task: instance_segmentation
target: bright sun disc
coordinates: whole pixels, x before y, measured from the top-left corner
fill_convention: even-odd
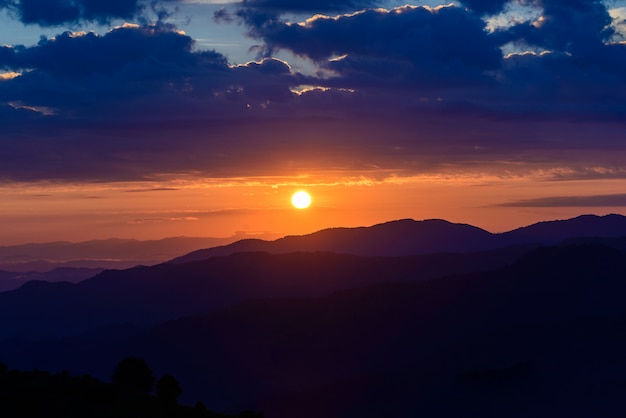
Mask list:
[[[310,206],[311,202],[311,197],[307,192],[303,191],[298,191],[292,195],[291,201],[294,207],[298,209],[304,209]]]

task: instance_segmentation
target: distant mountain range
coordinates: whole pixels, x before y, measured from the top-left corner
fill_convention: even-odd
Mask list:
[[[234,238],[203,238],[175,237],[149,241],[141,241],[122,239],[97,240],[76,243],[57,242],[0,247],[0,292],[14,289],[31,280],[78,282],[91,277],[105,269],[125,269],[140,265],[155,265],[168,260],[178,264],[237,253],[261,251],[276,254],[300,251],[322,251],[367,256],[401,256],[450,252],[474,252],[519,245],[550,245],[569,239],[587,237],[601,239],[626,236],[626,217],[619,215],[596,216],[584,215],[573,219],[542,222],[497,235],[470,225],[452,223],[437,219],[418,221],[408,219],[393,221],[368,227],[348,228],[332,228],[301,236],[289,236],[271,241],[256,239],[244,239],[233,242]]]
[[[113,335],[105,328],[69,338],[49,338],[41,341],[10,339],[0,344],[0,358],[15,367],[86,372],[104,378],[119,359],[132,354],[146,359],[158,374],[166,372],[177,376],[188,400],[201,399],[214,410],[233,411],[250,408],[261,409],[271,418],[363,418],[416,416],[523,417],[584,416],[609,417],[626,406],[623,391],[626,387],[626,364],[622,358],[626,345],[626,309],[623,300],[626,290],[626,253],[600,245],[578,244],[536,248],[508,265],[489,271],[459,274],[417,283],[409,278],[420,268],[408,269],[417,258],[385,258],[303,253],[287,255],[243,254],[184,265],[189,268],[213,261],[211,268],[218,277],[244,285],[234,271],[246,272],[259,289],[268,281],[292,289],[299,287],[303,296],[255,299],[233,304],[201,314],[168,321],[144,331],[130,329]],[[352,275],[369,275],[373,284],[352,288],[354,281],[344,281],[345,290],[315,297],[311,281],[333,282]],[[205,298],[210,306],[210,291],[197,295],[198,286],[177,290],[173,283],[169,289],[142,290],[146,301],[161,292],[163,303],[170,297]],[[66,284],[64,300],[82,300],[80,286]],[[75,315],[90,316],[91,302],[83,300],[84,306],[71,305]],[[124,294],[138,284],[135,280],[124,288],[111,284]],[[48,296],[64,296],[53,286],[46,289]],[[164,280],[167,275],[145,276],[145,281]],[[47,317],[32,307],[31,316]],[[442,258],[438,261],[452,265],[453,260]],[[141,302],[132,295],[127,295],[133,303]]]
[[[19,337],[37,338],[80,334],[93,328],[117,324],[132,323],[139,326],[149,326],[168,319],[195,314],[239,303],[252,298],[287,297],[317,297],[336,291],[392,281],[423,281],[458,273],[489,270],[513,262],[529,250],[525,246],[470,254],[439,254],[404,257],[367,257],[321,252],[272,255],[264,252],[234,254],[186,264],[163,263],[157,266],[105,271],[79,283],[32,281],[13,291],[0,293],[0,338]]]
[[[234,241],[236,237],[222,238],[172,237],[163,239],[142,241],[130,239],[120,239],[116,238],[81,242],[61,242],[37,243],[8,246],[0,246],[0,270],[6,270],[16,272],[30,272],[34,271],[45,272],[60,267],[99,268],[127,268],[139,265],[149,265],[163,262],[201,247],[221,245]]]
[[[104,380],[119,360],[131,354],[145,358],[157,374],[172,373],[179,379],[187,401],[203,400],[209,408],[233,413],[244,409],[265,410],[267,418],[367,418],[416,416],[519,417],[586,416],[605,417],[626,410],[626,333],[626,216],[583,216],[568,220],[541,223],[496,235],[472,226],[437,220],[401,220],[363,228],[337,228],[270,241],[248,240],[194,252],[163,264],[105,271],[78,283],[31,281],[17,289],[0,293],[0,361],[16,368],[89,373]]]
[[[26,272],[9,272],[0,270],[0,292],[15,289],[32,280],[51,282],[58,282],[62,281],[76,283],[92,277],[105,270],[101,268],[68,268],[60,267],[49,271],[43,272],[34,271]]]
[[[471,225],[454,223],[437,219],[418,221],[407,219],[388,222],[369,227],[351,228],[332,228],[301,236],[289,236],[272,241],[253,239],[241,240],[228,245],[198,250],[172,260],[173,263],[183,263],[241,252],[262,251],[275,254],[299,251],[325,251],[366,256],[400,256],[449,252],[472,252],[518,245],[552,245],[567,239],[582,237],[626,237],[626,216],[612,214],[607,216],[584,215],[572,219],[542,222],[507,232],[495,234]]]
[[[36,243],[11,246],[0,246],[0,292],[14,289],[31,280],[39,280],[52,282],[61,281],[78,282],[93,276],[106,269],[125,269],[140,265],[155,265],[202,247],[220,245],[234,241],[237,237],[225,238],[172,237],[159,240],[140,241],[128,239],[118,239],[96,240],[75,243],[67,242]]]

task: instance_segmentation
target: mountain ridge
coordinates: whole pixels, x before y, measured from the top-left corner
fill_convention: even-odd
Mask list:
[[[510,263],[528,251],[526,246],[466,254],[438,254],[401,257],[369,257],[325,252],[272,254],[261,252],[246,252],[181,264],[167,263],[149,267],[143,266],[125,270],[106,270],[93,277],[75,284],[64,282],[51,283],[38,281],[30,282],[17,289],[0,293],[0,338],[16,336],[33,336],[56,332],[60,335],[78,334],[89,329],[115,323],[131,322],[141,325],[149,324],[170,318],[218,308],[252,298],[280,296],[285,297],[317,296],[344,289],[358,287],[389,280],[421,281],[464,272],[489,270]]]
[[[16,289],[30,281],[41,281],[54,282],[65,281],[76,283],[92,277],[105,270],[101,268],[84,268],[62,267],[58,267],[45,272],[32,271],[26,272],[12,272],[0,270],[0,292]]]
[[[15,272],[45,272],[58,267],[126,268],[142,264],[155,264],[160,263],[203,246],[210,246],[221,245],[236,241],[239,235],[223,238],[203,237],[170,237],[153,240],[141,240],[121,238],[115,238],[92,240],[78,242],[58,241],[43,243],[32,243],[0,246],[0,270]]]
[[[197,245],[204,243],[219,243],[223,239],[177,237],[148,241],[118,239],[96,240],[74,243],[61,241],[48,244],[30,244],[14,247],[0,247],[0,257],[17,259],[31,257],[27,254],[47,255],[51,258],[63,258],[64,251],[78,248],[80,253],[71,255],[110,257],[106,258],[65,261],[33,261],[0,265],[0,292],[14,289],[29,280],[67,281],[76,282],[87,279],[104,269],[126,269],[141,265],[156,265],[169,259],[171,263],[180,264],[243,252],[266,252],[272,254],[281,254],[293,252],[329,252],[368,256],[405,256],[444,253],[468,253],[524,245],[550,245],[569,240],[590,240],[624,248],[626,243],[620,243],[619,238],[626,237],[626,217],[615,214],[601,216],[585,215],[563,220],[545,221],[496,234],[472,225],[461,223],[454,223],[441,219],[430,219],[419,221],[407,218],[390,221],[366,227],[338,227],[328,228],[305,235],[288,235],[272,241],[250,238],[198,250]],[[167,258],[167,254],[181,254],[186,248],[194,250],[172,259]],[[156,248],[159,252],[148,254],[151,248]],[[164,249],[171,243],[175,244],[174,248]],[[7,251],[13,251],[13,256],[7,255]]]
[[[105,344],[97,340],[59,340],[38,354],[37,366],[51,368],[69,364],[78,371],[94,372],[103,365],[106,372],[114,360],[129,354],[144,356],[157,371],[172,370],[188,388],[192,400],[205,395],[207,405],[227,409],[250,404],[276,418],[302,417],[307,418],[373,418],[381,416],[465,416],[478,417],[527,416],[552,417],[555,410],[584,411],[580,416],[604,416],[623,402],[622,391],[614,395],[602,389],[626,372],[623,354],[626,345],[623,331],[626,320],[624,305],[626,263],[625,252],[597,244],[538,247],[509,264],[490,271],[465,273],[423,282],[395,281],[339,291],[317,297],[277,297],[249,300],[201,314],[169,320],[147,330]],[[520,403],[532,412],[512,415],[506,411],[518,410]],[[259,257],[287,259],[291,256],[265,255]],[[589,392],[595,384],[603,390]],[[559,388],[559,397],[555,398],[554,388]],[[590,403],[579,405],[580,398]]]
[[[501,233],[492,233],[473,225],[462,223],[454,223],[441,219],[430,219],[418,221],[406,218],[377,224],[367,227],[347,228],[343,227],[329,228],[304,235],[289,235],[272,241],[258,240],[241,240],[227,245],[197,250],[169,261],[177,264],[240,252],[263,251],[276,254],[297,251],[327,251],[366,256],[402,256],[448,252],[467,252],[488,250],[510,246],[529,244],[552,245],[564,240],[583,237],[610,238],[626,236],[626,216],[616,214],[602,215],[581,215],[577,217],[563,220],[544,221]]]
[[[276,240],[292,252],[276,253],[258,251],[236,252],[192,261],[105,271],[80,283],[31,281],[18,289],[0,294],[0,359],[24,369],[67,370],[104,376],[118,359],[131,355],[143,356],[160,372],[175,373],[188,390],[187,395],[221,410],[262,409],[273,418],[376,418],[382,416],[435,416],[506,417],[521,404],[530,412],[516,416],[555,416],[555,410],[592,416],[611,416],[603,413],[626,405],[622,392],[607,392],[606,388],[626,375],[624,326],[626,319],[623,297],[626,292],[626,237],[621,228],[624,216],[580,217],[499,234],[441,220],[420,221],[398,220],[374,227],[328,229],[304,238],[295,235]],[[399,256],[362,255],[314,250],[325,244],[331,249],[356,248],[366,251],[414,250],[426,242],[433,248],[452,240],[455,247],[527,243],[474,252],[448,252]],[[413,243],[416,228],[424,233]],[[255,239],[243,242],[254,250]],[[552,399],[558,386],[560,398]]]

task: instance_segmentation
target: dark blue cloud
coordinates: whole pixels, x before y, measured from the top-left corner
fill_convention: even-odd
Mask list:
[[[481,15],[494,15],[501,11],[507,3],[508,3],[512,0],[462,0],[461,3],[466,6],[472,11],[477,14]]]
[[[497,205],[503,207],[626,207],[626,194],[611,194],[608,195],[574,196],[568,196],[548,197],[508,202]]]
[[[240,5],[244,8],[262,9],[280,13],[287,12],[303,12],[307,13],[312,12],[338,12],[359,10],[364,8],[373,7],[380,4],[381,0],[244,0]]]
[[[303,15],[312,15],[322,13],[333,13],[352,12],[374,7],[378,6],[385,1],[382,0],[242,0],[234,14],[225,8],[220,9],[214,13],[213,17],[216,22],[223,22],[230,23],[236,17],[245,22],[248,27],[252,28],[258,28],[271,22],[280,20],[281,15],[288,13],[293,13]],[[252,29],[249,35],[256,36],[254,29]]]
[[[232,23],[234,19],[231,13],[224,7],[222,7],[214,12],[213,17],[213,19],[217,22]]]
[[[556,118],[560,115],[574,115],[578,118],[608,119],[606,118],[621,119],[626,113],[626,91],[618,86],[626,84],[626,45],[604,45],[596,53],[598,59],[590,60],[566,53],[520,54],[511,56],[506,59],[499,79],[498,90],[500,97],[497,102],[502,106],[502,111],[506,108],[515,109],[521,112],[530,112]]]
[[[619,169],[623,156],[623,122],[626,111],[626,45],[608,43],[607,10],[599,1],[541,0],[544,17],[534,24],[524,23],[490,33],[485,27],[486,2],[473,1],[472,9],[450,6],[433,9],[409,6],[386,10],[371,9],[333,16],[317,16],[299,24],[284,21],[280,2],[248,2],[236,12],[263,47],[264,60],[233,66],[219,52],[194,49],[194,39],[166,24],[119,27],[105,34],[65,32],[31,46],[0,47],[0,70],[22,73],[0,76],[0,178],[12,180],[66,179],[122,180],[149,179],[159,173],[199,173],[212,176],[274,174],[308,167],[353,170],[387,169],[409,174],[442,167],[497,164],[502,160],[535,167],[612,164]],[[271,57],[283,50],[314,61],[315,69],[306,75],[295,72],[288,63]],[[501,46],[518,42],[547,52],[503,55]],[[310,7],[339,7],[333,2],[322,2]],[[612,151],[591,158],[595,148]],[[304,7],[304,3],[292,3],[292,8]]]
[[[327,68],[344,76],[347,83],[359,79],[361,83],[373,78],[385,82],[402,83],[405,88],[414,85],[439,85],[443,82],[452,83],[481,79],[481,72],[498,68],[502,55],[497,45],[484,30],[484,23],[480,18],[457,7],[432,8],[407,6],[388,11],[380,9],[367,10],[358,13],[333,17],[318,16],[302,24],[293,24],[278,20],[270,20],[259,24],[245,15],[246,21],[251,27],[252,34],[265,42],[267,55],[272,55],[276,50],[284,49],[316,61]],[[340,60],[328,61],[329,58],[346,56]]]
[[[617,118],[626,113],[625,92],[614,87],[626,82],[626,45],[607,43],[613,33],[609,26],[610,17],[604,4],[596,0],[536,0],[536,5],[543,8],[543,15],[537,22],[523,23],[491,33],[487,32],[482,18],[472,10],[452,6],[435,8],[405,6],[390,10],[370,10],[332,17],[318,16],[297,24],[247,10],[239,12],[251,35],[263,41],[266,55],[270,56],[283,49],[315,61],[322,68],[335,75],[320,82],[326,86],[366,89],[385,88],[390,95],[393,90],[419,90],[425,99],[437,94],[438,102],[428,101],[428,106],[523,117],[530,114],[542,114],[546,117],[561,116]],[[500,48],[509,43],[531,46],[547,52],[503,56]],[[485,2],[471,2],[474,8],[487,7]],[[499,10],[503,4],[495,2],[493,11]],[[414,104],[412,108],[421,108],[422,104]]]
[[[604,3],[598,0],[537,0],[536,4],[544,9],[539,21],[516,24],[509,28],[497,31],[491,35],[499,44],[516,43],[527,45],[546,52],[539,54],[514,55],[506,58],[500,74],[500,89],[508,100],[507,106],[528,110],[532,108],[537,112],[547,114],[571,113],[583,118],[622,118],[626,111],[626,91],[616,87],[626,83],[626,45],[609,42],[614,32],[610,26],[611,18]]]
[[[148,6],[148,2],[143,0],[0,0],[0,8],[7,9],[25,24],[36,24],[42,26],[55,26],[83,21],[91,21],[103,23],[108,22],[112,19],[130,19],[136,17]]]
[[[178,68],[193,65],[199,56],[190,53],[194,41],[189,37],[178,33],[165,26],[155,26],[151,27],[128,27],[113,30],[103,37],[93,32],[83,33],[64,32],[53,39],[42,39],[35,47],[24,49],[16,54],[14,66],[24,68],[32,68],[61,77],[74,78],[81,78],[97,73],[112,74],[127,66],[142,62],[164,66],[169,64]],[[221,64],[225,64],[225,60],[221,57]]]
[[[34,108],[53,109],[58,118],[68,117],[129,118],[161,118],[160,111],[171,117],[229,114],[231,108],[247,109],[249,105],[286,100],[293,96],[289,88],[293,83],[288,65],[281,61],[269,59],[237,66],[229,66],[225,57],[214,51],[195,51],[193,39],[171,26],[157,24],[145,26],[129,25],[115,29],[106,34],[65,32],[51,39],[42,39],[36,46],[15,48],[3,47],[0,51],[0,68],[21,73],[19,77],[7,79],[0,85],[0,103],[20,102]]]
[[[31,47],[1,47],[0,52],[0,68],[22,74],[0,73],[0,123],[4,127],[0,140],[0,180],[72,179],[76,178],[121,180],[149,178],[155,171],[179,171],[184,170],[219,172],[227,160],[219,159],[220,164],[211,163],[211,153],[224,153],[225,148],[244,146],[245,140],[236,141],[231,137],[217,137],[211,132],[223,132],[230,123],[214,122],[227,119],[252,119],[261,114],[270,115],[283,114],[278,107],[288,108],[295,95],[288,89],[292,83],[289,65],[281,61],[269,59],[237,66],[229,66],[224,56],[214,51],[196,51],[191,38],[170,25],[121,26],[105,34],[65,32]]]
[[[43,39],[34,47],[6,48],[0,51],[0,67],[14,71],[22,71],[22,76],[4,82],[0,89],[0,101],[7,102],[15,101],[22,102],[34,107],[43,106],[55,109],[59,115],[70,114],[78,115],[87,112],[100,112],[134,100],[147,101],[146,105],[169,101],[166,91],[173,95],[183,95],[187,81],[196,77],[207,78],[218,78],[229,71],[225,57],[213,51],[192,52],[193,41],[190,37],[175,30],[169,26],[160,24],[148,26],[130,26],[117,28],[103,36],[93,33],[79,33],[65,32],[51,39]]]
[[[16,48],[9,46],[3,45],[5,46],[0,46],[0,68],[7,69],[15,65],[15,56]]]
[[[604,3],[599,0],[536,0],[537,5],[543,8],[542,18],[536,22],[519,24],[507,29],[499,31],[496,35],[500,43],[513,42],[521,42],[549,50],[572,53],[579,55],[593,55],[599,49],[603,47],[605,42],[610,39],[614,32],[610,25],[612,20]],[[593,56],[588,56],[585,58],[593,58]]]
[[[468,7],[473,11],[480,15],[492,15],[497,13],[501,11],[504,7],[510,0],[462,0],[462,3]]]

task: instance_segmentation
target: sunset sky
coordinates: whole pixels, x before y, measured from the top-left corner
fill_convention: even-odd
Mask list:
[[[117,0],[0,0],[0,245],[61,240],[77,241],[112,237],[154,239],[169,236],[216,236],[308,233],[325,227],[369,225],[398,218],[441,218],[498,232],[539,221],[571,217],[585,213],[626,213],[626,1],[570,0],[470,0],[450,3],[371,0],[246,0],[242,2]],[[311,207],[299,211],[291,206],[290,195],[303,188],[314,197]]]

